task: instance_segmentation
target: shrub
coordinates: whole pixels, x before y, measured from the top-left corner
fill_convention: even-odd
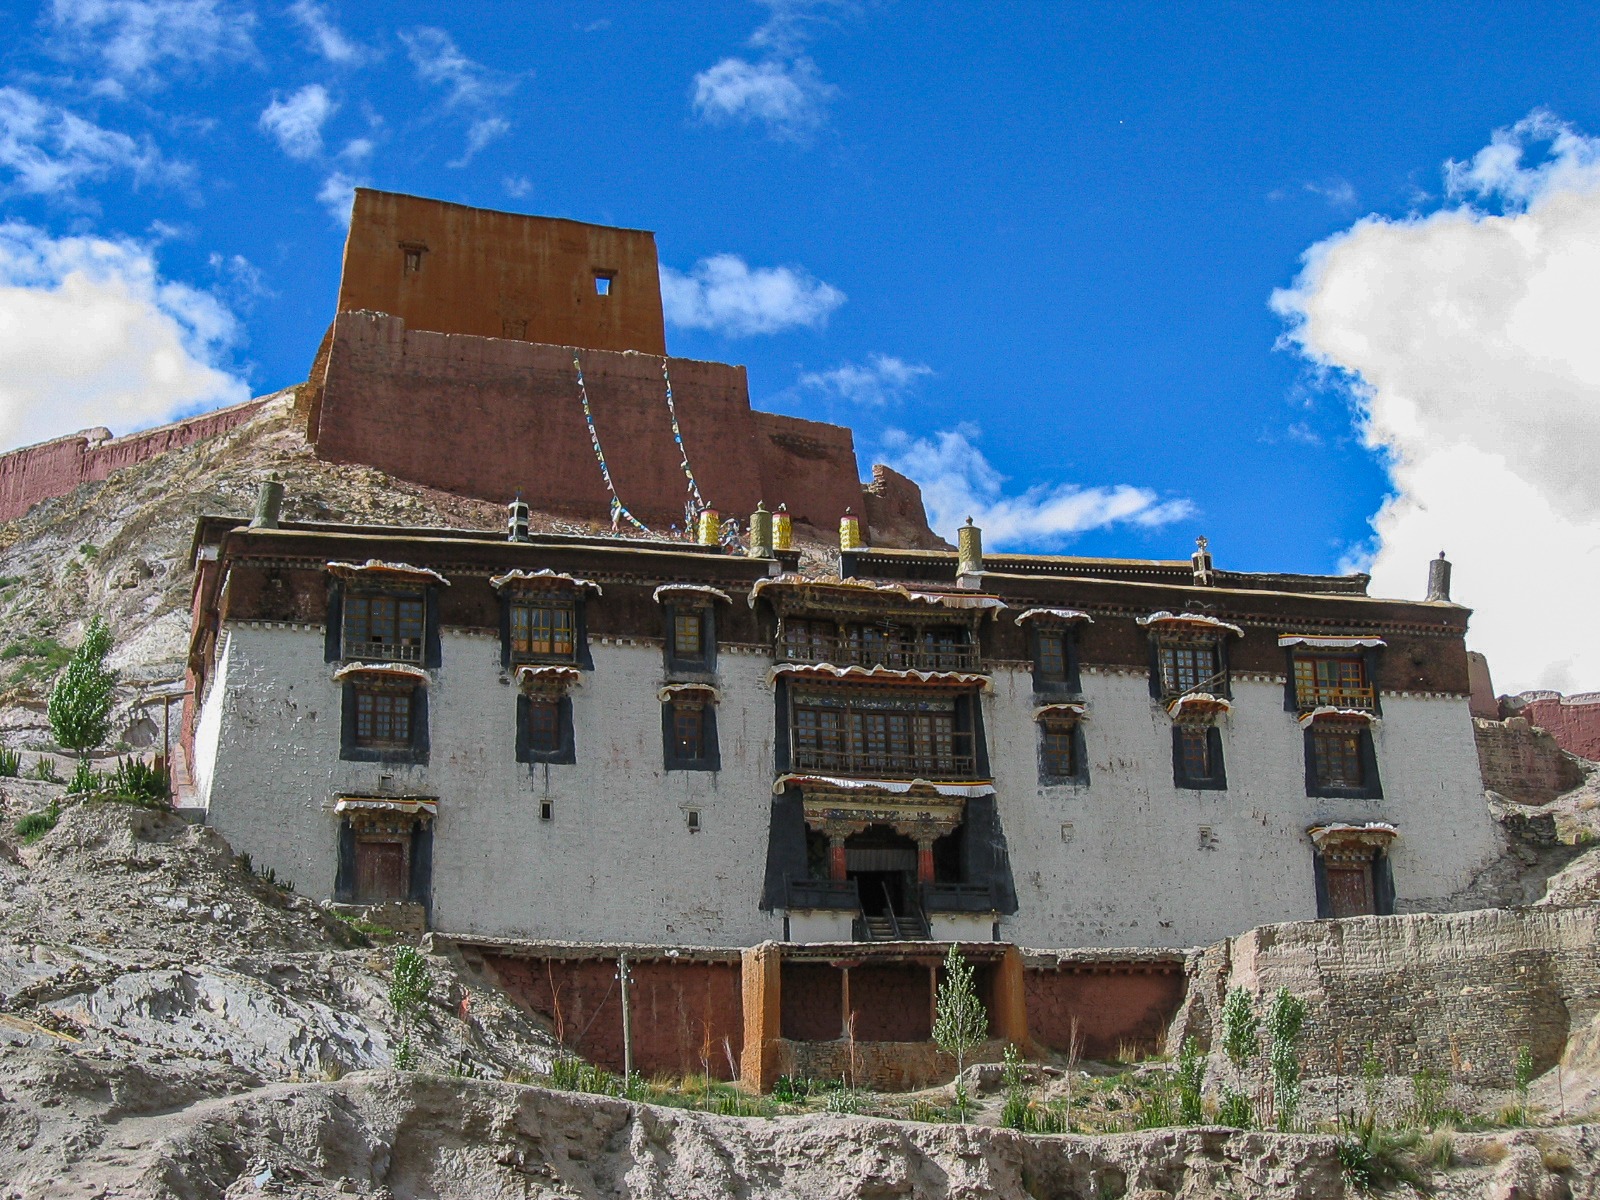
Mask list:
[[[1421,1136],[1414,1131],[1395,1131],[1379,1128],[1370,1118],[1363,1121],[1353,1136],[1341,1139],[1335,1150],[1346,1180],[1364,1190],[1386,1188],[1398,1183],[1417,1185],[1421,1180],[1407,1153],[1418,1144]]]
[[[1249,1094],[1224,1087],[1219,1107],[1217,1119],[1219,1124],[1242,1129],[1254,1128],[1255,1116]]]
[[[103,777],[90,767],[86,759],[79,759],[72,778],[68,783],[67,790],[69,794],[87,795],[99,792],[103,783]]]
[[[0,748],[0,777],[7,777],[14,778],[19,776],[21,768],[21,756],[19,751],[6,748]]]
[[[170,806],[169,776],[167,772],[154,764],[138,758],[119,759],[117,767],[105,779],[105,788],[119,801],[144,807],[163,808]]]
[[[32,777],[41,781],[55,783],[61,783],[62,781],[56,771],[54,760],[50,756],[43,755],[36,761]]]
[[[1184,1039],[1180,1051],[1177,1078],[1180,1116],[1183,1124],[1198,1124],[1204,1120],[1202,1089],[1205,1071],[1205,1057],[1196,1039],[1192,1036]]]
[[[1227,992],[1222,1011],[1224,1052],[1235,1068],[1242,1072],[1258,1052],[1259,1017],[1255,1014],[1248,991],[1235,987]]]
[[[776,1100],[786,1103],[801,1103],[812,1093],[812,1081],[803,1077],[798,1078],[780,1074],[774,1084],[772,1095]]]
[[[59,807],[53,804],[49,808],[27,814],[18,820],[14,827],[14,832],[21,842],[26,845],[32,844],[43,838],[57,824],[60,813]]]
[[[425,958],[416,948],[409,946],[396,948],[393,958],[389,999],[398,1022],[407,1025],[419,1015],[431,992],[432,980]]]
[[[1286,987],[1280,987],[1274,995],[1267,1012],[1268,1051],[1277,1127],[1286,1132],[1291,1126],[1298,1110],[1300,1098],[1300,1072],[1298,1042],[1307,1012],[1307,1004],[1292,994]]]

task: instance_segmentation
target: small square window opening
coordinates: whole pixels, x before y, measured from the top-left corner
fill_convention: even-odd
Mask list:
[[[701,825],[700,813],[698,810],[690,809],[686,811],[686,823],[688,831],[692,834],[700,831]]]
[[[540,819],[543,821],[551,821],[553,818],[553,803],[547,799],[540,802]]]
[[[596,272],[594,276],[595,289],[596,295],[604,297],[610,294],[614,278],[614,274]]]

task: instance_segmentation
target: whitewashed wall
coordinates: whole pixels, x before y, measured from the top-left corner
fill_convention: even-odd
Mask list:
[[[206,711],[215,710],[215,753],[207,801],[210,822],[260,867],[271,867],[312,898],[331,896],[337,867],[337,827],[331,803],[340,792],[376,793],[385,775],[394,794],[438,796],[433,865],[433,923],[450,932],[546,939],[612,939],[743,946],[781,935],[781,917],[760,911],[771,799],[772,694],[765,684],[768,656],[724,651],[717,658],[723,700],[717,715],[721,772],[664,772],[659,688],[664,681],[660,645],[591,643],[595,668],[572,693],[577,763],[568,765],[519,764],[515,756],[516,691],[501,670],[498,637],[445,629],[441,664],[429,687],[430,763],[421,767],[340,760],[341,689],[324,657],[322,628],[231,624],[228,655],[219,664]],[[688,832],[687,808],[700,810],[701,832]],[[540,820],[540,802],[550,799],[554,819]]]
[[[664,682],[659,645],[593,641],[594,669],[572,693],[578,762],[567,766],[515,762],[515,690],[500,668],[498,637],[447,629],[430,693],[431,764],[411,767],[340,761],[341,690],[324,658],[321,626],[231,624],[197,733],[197,771],[212,823],[239,849],[317,899],[332,894],[337,862],[336,794],[378,792],[385,775],[394,794],[438,796],[433,878],[435,926],[456,933],[543,939],[628,940],[738,946],[782,936],[782,915],[759,910],[771,805],[773,706],[765,653],[719,653],[721,772],[665,772],[657,688]],[[999,671],[984,705],[986,735],[1021,909],[1001,925],[1002,939],[1037,946],[1192,946],[1235,935],[1257,924],[1316,916],[1312,852],[1305,828],[1322,820],[1388,820],[1402,831],[1392,856],[1399,909],[1436,906],[1497,854],[1498,842],[1483,799],[1466,699],[1385,696],[1375,739],[1384,800],[1318,800],[1305,796],[1302,731],[1283,705],[1283,681],[1237,679],[1233,712],[1221,720],[1228,790],[1188,792],[1172,786],[1170,723],[1141,673],[1086,672],[1088,787],[1039,787],[1031,678],[1026,672]],[[795,914],[791,937],[837,939],[839,919]],[[691,835],[683,813],[699,808],[703,831]],[[943,921],[935,934],[974,936]],[[549,797],[554,820],[539,819],[540,801]],[[1200,848],[1201,826],[1212,830],[1214,848]]]
[[[1383,800],[1337,800],[1306,797],[1303,731],[1284,707],[1283,679],[1234,679],[1232,712],[1220,719],[1227,790],[1181,790],[1173,787],[1171,724],[1162,706],[1149,696],[1147,674],[1086,671],[1088,786],[1039,787],[1031,676],[1024,672],[998,671],[984,712],[1000,812],[1018,893],[1019,912],[1002,921],[1002,939],[1037,946],[1190,946],[1208,943],[1263,923],[1317,917],[1313,857],[1306,827],[1324,821],[1388,821],[1401,830],[1391,855],[1399,911],[1446,898],[1493,858],[1500,846],[1484,802],[1467,699],[1384,695],[1374,738]],[[1201,827],[1211,830],[1212,848],[1201,848]]]

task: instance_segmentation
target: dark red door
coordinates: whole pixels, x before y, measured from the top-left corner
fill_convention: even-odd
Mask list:
[[[357,840],[356,851],[356,903],[377,903],[407,899],[408,847],[403,841],[380,840]]]

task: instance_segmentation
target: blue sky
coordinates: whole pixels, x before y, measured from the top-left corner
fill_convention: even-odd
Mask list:
[[[344,230],[338,211],[355,182],[468,203],[654,229],[667,274],[672,353],[748,364],[755,405],[853,425],[864,469],[883,457],[920,475],[942,525],[974,509],[1003,543],[1087,554],[1183,557],[1203,532],[1227,568],[1320,571],[1370,564],[1388,592],[1419,595],[1434,541],[1448,537],[1481,622],[1498,612],[1505,630],[1489,638],[1523,684],[1600,687],[1600,654],[1553,643],[1533,651],[1513,625],[1519,595],[1494,589],[1496,538],[1469,519],[1502,466],[1577,531],[1584,568],[1600,573],[1600,501],[1581,480],[1550,483],[1551,463],[1509,461],[1491,395],[1474,396],[1488,378],[1515,390],[1529,362],[1566,364],[1539,437],[1553,447],[1593,431],[1595,396],[1579,328],[1559,345],[1523,347],[1452,376],[1450,341],[1407,315],[1461,283],[1474,296],[1506,279],[1486,242],[1502,222],[1528,222],[1565,197],[1589,205],[1600,111],[1593,67],[1600,16],[1588,5],[742,3],[699,4],[485,3],[463,6],[243,0],[59,0],[3,6],[10,37],[0,62],[0,304],[1,439],[9,446],[103,422],[117,431],[302,380],[331,312]],[[1402,471],[1459,434],[1494,462],[1472,491],[1452,496]],[[1466,282],[1433,276],[1451,222],[1469,227],[1466,261],[1492,264]],[[1570,280],[1549,303],[1594,315],[1594,291]],[[1457,340],[1490,355],[1490,319]]]

